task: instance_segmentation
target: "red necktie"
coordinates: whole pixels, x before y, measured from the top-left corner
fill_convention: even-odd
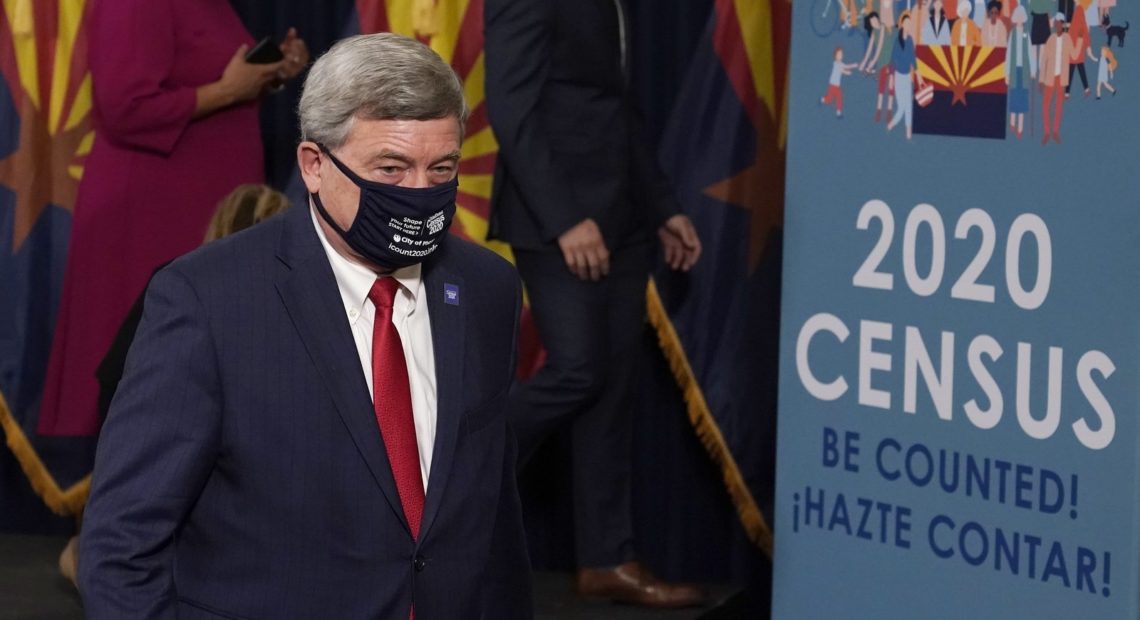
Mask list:
[[[393,301],[400,284],[392,277],[377,278],[368,296],[376,308],[373,337],[372,358],[374,409],[404,512],[413,537],[418,539],[424,504],[424,491],[412,407],[408,368],[399,334],[393,322]]]

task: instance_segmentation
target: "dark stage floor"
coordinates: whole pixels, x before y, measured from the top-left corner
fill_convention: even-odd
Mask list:
[[[84,618],[78,594],[65,579],[59,575],[57,564],[58,556],[66,541],[58,538],[37,536],[0,535],[0,620],[70,620]],[[573,594],[571,575],[558,573],[538,573],[535,581],[536,615],[537,620],[727,620],[747,617],[739,608],[741,596],[737,590],[723,586],[710,589],[716,604],[710,608],[672,611],[656,611],[605,603],[583,601]]]
[[[0,620],[67,620],[84,618],[78,594],[69,582],[59,574],[58,557],[66,543],[66,539],[37,536],[0,535]]]

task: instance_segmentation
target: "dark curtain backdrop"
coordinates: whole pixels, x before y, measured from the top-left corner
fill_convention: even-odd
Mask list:
[[[269,35],[279,42],[290,27],[295,27],[306,42],[314,59],[329,48],[334,42],[345,34],[344,30],[355,4],[353,0],[230,0],[255,41]],[[267,97],[262,104],[261,123],[268,183],[283,191],[296,166],[295,147],[300,137],[295,112],[304,77],[304,73],[281,92]]]

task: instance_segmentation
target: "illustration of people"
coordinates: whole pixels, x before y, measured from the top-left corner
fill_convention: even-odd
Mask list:
[[[1084,18],[1091,24],[1097,24],[1097,0],[1076,0],[1076,6],[1084,11]]]
[[[1103,23],[1104,19],[1117,4],[1117,0],[1098,0],[1098,16],[1100,23]]]
[[[912,79],[916,78],[920,86],[925,85],[925,80],[917,71],[916,53],[912,30],[917,29],[917,24],[912,24],[909,14],[905,13],[900,17],[897,42],[892,42],[893,49],[892,54],[895,73],[894,82],[897,107],[895,114],[887,126],[887,132],[891,131],[900,121],[905,122],[907,140],[912,139],[912,129],[914,98],[914,86]],[[936,1],[936,5],[941,3]]]
[[[1107,89],[1115,96],[1117,90],[1109,83],[1113,77],[1118,65],[1116,58],[1108,46],[1101,47],[1099,58],[1092,53],[1091,47],[1087,49],[1087,55],[1089,59],[1098,62],[1098,67],[1096,93],[1096,100],[1101,99],[1102,87]]]
[[[1006,26],[1007,30],[1012,29],[1012,23],[1011,18],[1013,12],[1019,4],[1019,0],[1002,0],[1000,12],[1002,20]]]
[[[879,13],[872,12],[865,20],[864,26],[868,34],[868,48],[858,69],[866,74],[876,76],[878,83],[875,117],[875,123],[881,122],[884,99],[886,100],[887,118],[889,119],[893,110],[894,84],[894,71],[892,63],[892,52],[894,47],[891,34],[893,30],[892,24],[880,18]]]
[[[1041,48],[1050,37],[1051,31],[1049,16],[1054,10],[1056,0],[1027,0],[1027,9],[1030,15],[1030,40],[1034,54],[1040,61]]]
[[[881,18],[877,12],[872,12],[864,18],[863,26],[867,36],[868,41],[864,55],[857,68],[860,73],[869,73],[874,65],[882,49],[882,38],[880,34],[882,30]]]
[[[1069,65],[1078,60],[1076,55],[1077,49],[1083,45],[1083,41],[1073,41],[1064,31],[1065,23],[1064,14],[1059,12],[1053,18],[1053,33],[1042,46],[1038,76],[1043,94],[1042,117],[1044,134],[1042,144],[1046,144],[1050,138],[1060,145],[1060,130],[1062,119],[1064,99],[1063,89],[1069,84]],[[1050,114],[1051,101],[1053,108],[1052,120]]]
[[[921,40],[923,45],[950,45],[950,23],[945,12],[943,0],[933,0],[928,13],[922,15],[923,22]]]
[[[959,0],[958,5],[958,13],[963,16],[954,22],[951,29],[951,45],[958,47],[975,47],[980,45],[981,37],[980,27],[968,18],[970,7],[970,0]]]
[[[956,0],[950,0],[943,8],[945,17],[951,24],[958,19],[958,4]],[[966,17],[969,17],[967,10]]]
[[[1027,12],[1024,6],[1018,6],[1011,14],[1012,31],[1009,37],[1005,69],[1005,81],[1008,87],[1008,102],[1011,128],[1019,140],[1023,137],[1025,115],[1029,110],[1029,87],[1037,75],[1037,59],[1033,52],[1030,40],[1030,36],[1025,27],[1028,20]]]
[[[1093,26],[1100,24],[1099,15],[1099,4],[1098,0],[1078,0],[1078,8],[1084,12],[1087,23]]]
[[[1090,91],[1084,61],[1091,44],[1091,33],[1084,12],[1079,10],[1074,12],[1068,30],[1068,35],[1077,49],[1077,60],[1069,66],[1069,82],[1065,90],[1065,98],[1069,97],[1073,80],[1074,72],[1078,72],[1084,89],[1084,96],[1089,97]]]
[[[895,7],[897,0],[880,0],[878,11],[870,11],[867,16],[869,17],[871,13],[878,13],[879,19],[882,23],[890,29],[893,29],[895,22]]]
[[[855,5],[855,0],[840,0],[840,7],[841,11],[840,15],[841,19],[841,29],[845,29],[856,26],[857,20],[857,11]]]
[[[821,97],[820,101],[821,105],[835,105],[837,118],[842,118],[843,104],[843,95],[841,87],[841,81],[843,76],[851,74],[854,69],[858,67],[858,63],[852,63],[848,64],[843,62],[843,51],[842,47],[836,47],[834,51],[832,67],[829,79],[829,84],[825,96]]]
[[[1076,3],[1075,0],[1057,0],[1058,7],[1057,11],[1063,14],[1066,18],[1066,22],[1071,24]]]
[[[1007,47],[1008,33],[1006,22],[1001,18],[1002,2],[998,0],[990,0],[986,8],[986,18],[981,27],[981,45],[989,47]]]
[[[931,0],[918,0],[914,12],[908,11],[909,14],[913,16],[913,22],[919,25],[914,29],[914,45],[926,45],[923,35],[926,29],[923,25],[932,11]],[[900,12],[899,19],[901,20],[902,14]]]
[[[972,16],[975,23],[980,29],[986,21],[988,13],[987,8],[987,0],[973,0],[973,9]]]

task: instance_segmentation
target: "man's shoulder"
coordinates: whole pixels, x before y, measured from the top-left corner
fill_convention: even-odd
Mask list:
[[[208,243],[174,260],[166,269],[181,275],[193,284],[209,282],[214,285],[230,282],[240,283],[260,274],[267,273],[275,261],[284,221],[284,213],[279,215],[232,235]]]

